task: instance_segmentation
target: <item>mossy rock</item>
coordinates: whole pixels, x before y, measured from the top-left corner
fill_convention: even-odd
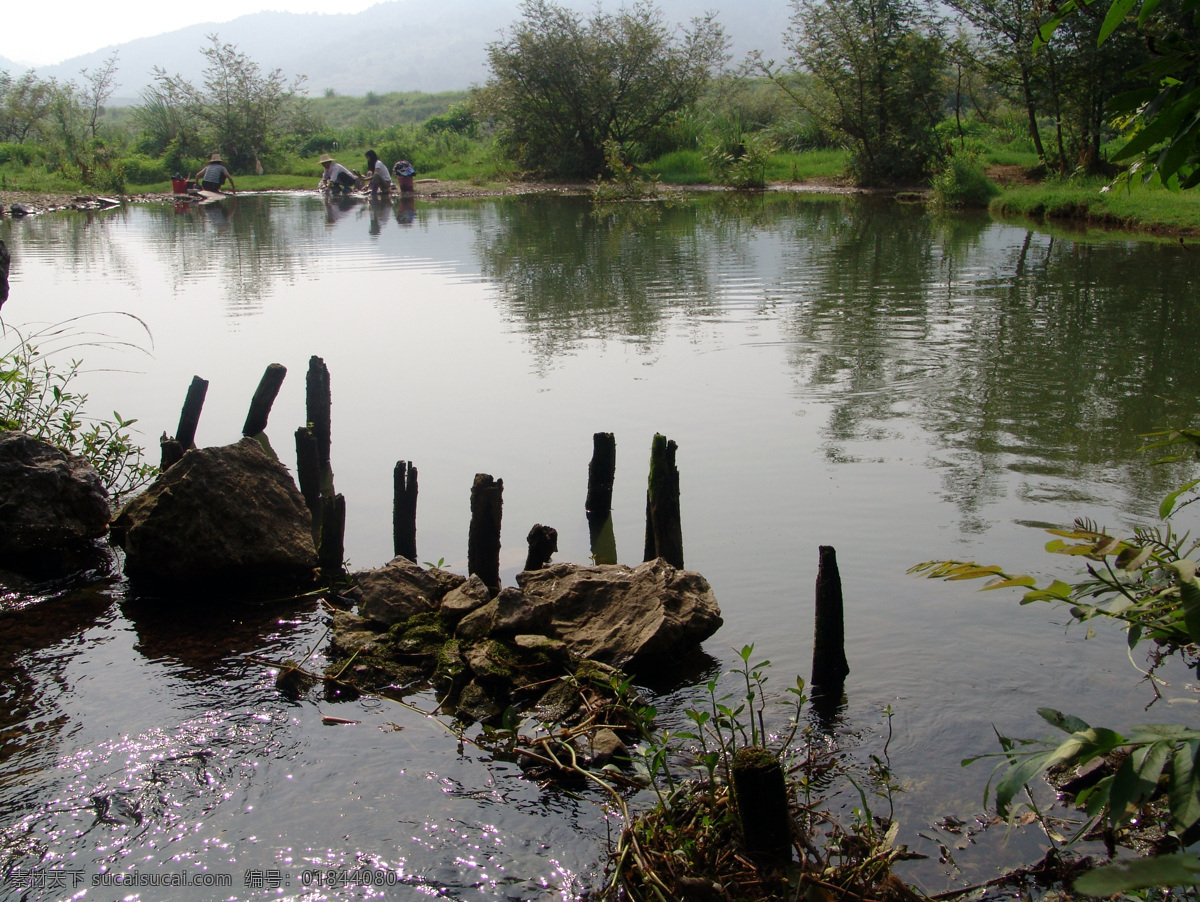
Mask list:
[[[535,717],[546,723],[564,723],[578,714],[582,703],[578,688],[571,680],[559,679],[541,696],[536,705]]]
[[[470,646],[464,652],[466,663],[475,676],[476,680],[486,685],[512,687],[518,678],[521,661],[513,648],[498,640],[490,639]]]
[[[456,715],[460,720],[484,723],[497,723],[503,714],[503,708],[488,692],[485,688],[475,681],[470,681],[461,691],[456,702]]]

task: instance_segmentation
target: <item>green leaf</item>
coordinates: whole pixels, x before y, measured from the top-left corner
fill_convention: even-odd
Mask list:
[[[1197,760],[1200,755],[1200,740],[1193,740],[1178,747],[1173,758],[1171,780],[1169,790],[1169,805],[1171,813],[1173,829],[1181,833],[1200,819],[1200,783],[1197,779],[1200,775],[1200,770],[1197,766]]]
[[[1200,644],[1200,585],[1195,577],[1187,580],[1180,580],[1180,593],[1183,610],[1184,621],[1190,640],[1194,643]]]
[[[1154,791],[1159,777],[1172,749],[1172,744],[1167,741],[1160,741],[1137,749],[1122,764],[1115,775],[1109,798],[1109,821],[1115,826],[1128,821],[1141,807]]]
[[[1089,730],[1089,725],[1074,715],[1068,715],[1051,708],[1040,708],[1036,711],[1045,721],[1056,728],[1068,733],[1074,733]]]
[[[1098,45],[1104,42],[1124,20],[1136,4],[1138,0],[1113,0],[1102,24],[1097,42]]]
[[[1143,858],[1127,862],[1121,862],[1094,869],[1078,878],[1073,885],[1077,892],[1095,896],[1105,897],[1135,889],[1156,886],[1179,886],[1200,884],[1200,859],[1193,855],[1178,854],[1174,855]]]
[[[988,583],[982,587],[981,591],[1014,587],[1020,587],[1031,588],[1036,586],[1036,579],[1028,574],[1016,577],[1006,578],[1002,577]]]
[[[1007,819],[1009,813],[1009,807],[1013,798],[1030,780],[1044,769],[1057,750],[1049,750],[1029,754],[1017,760],[1005,773],[996,789],[996,803],[998,815]]]
[[[1072,586],[1056,579],[1049,587],[1028,593],[1024,596],[1021,603],[1025,604],[1035,601],[1065,601],[1070,599],[1072,594]]]
[[[1159,4],[1159,0],[1145,0],[1145,3],[1143,4],[1138,16],[1138,27],[1144,26],[1146,22],[1157,8]]]

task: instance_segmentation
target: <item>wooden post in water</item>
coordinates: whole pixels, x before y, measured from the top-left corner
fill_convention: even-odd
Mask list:
[[[831,546],[821,545],[819,549],[819,564],[816,586],[812,680],[814,703],[819,695],[826,701],[832,700],[834,707],[840,702],[845,681],[849,668],[844,648],[843,596],[835,549]]]
[[[295,434],[297,461],[297,472],[299,488],[312,517],[314,540],[320,542],[322,506],[321,501],[321,468],[318,458],[318,448],[316,438],[308,427],[299,427]]]
[[[310,359],[306,379],[306,412],[307,420],[317,440],[320,464],[329,464],[331,451],[331,396],[330,375],[327,367],[322,358],[314,355]]]
[[[783,769],[777,757],[766,749],[759,747],[742,747],[735,752],[731,766],[731,781],[742,831],[743,847],[754,857],[773,862],[785,862],[790,859],[790,823],[788,815],[788,796]]]
[[[170,439],[164,432],[160,440],[161,457],[160,462],[160,470],[165,471],[180,459],[185,451],[195,447],[195,434],[209,383],[198,376],[194,376],[187,393],[182,409],[176,436]]]
[[[527,537],[528,549],[524,570],[529,571],[541,569],[548,564],[553,553],[558,552],[557,541],[558,534],[554,528],[540,524],[535,524],[531,529]]]
[[[394,468],[394,494],[393,523],[394,555],[403,557],[413,562],[417,561],[416,538],[416,518],[418,487],[417,470],[411,461],[398,461]]]
[[[345,516],[346,512],[344,495],[339,494],[323,497],[321,503],[322,508],[320,541],[318,552],[318,563],[324,578],[328,580],[343,573]]]
[[[594,519],[601,522],[611,514],[612,495],[615,478],[615,436],[611,433],[596,432],[593,436],[593,455],[588,467],[588,487],[585,508],[590,523]]]
[[[243,429],[243,436],[254,436],[264,432],[267,426],[270,412],[287,372],[286,367],[280,364],[274,363],[267,367],[254,394]]]
[[[668,440],[659,433],[653,437],[647,495],[644,560],[649,561],[659,556],[676,568],[683,569],[684,565],[680,507],[679,471],[676,465],[677,443]]]
[[[160,438],[160,471],[164,472],[180,460],[184,452],[184,449],[177,439],[168,437],[164,431]]]
[[[494,596],[500,592],[499,566],[503,481],[486,474],[476,474],[471,492],[471,517],[468,546],[468,574],[478,575]]]
[[[195,437],[199,420],[209,385],[208,381],[196,375],[189,386],[181,414],[175,437],[185,451],[195,446]]]
[[[611,512],[612,494],[615,477],[615,436],[611,433],[596,432],[593,436],[593,455],[588,467],[588,487],[585,509],[589,529],[590,545],[593,560],[598,564],[617,564],[615,537]]]

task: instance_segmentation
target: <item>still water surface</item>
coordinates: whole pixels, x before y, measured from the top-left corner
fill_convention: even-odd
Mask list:
[[[419,468],[418,556],[464,570],[472,476],[485,471],[505,481],[502,580],[511,586],[534,522],[558,529],[561,561],[589,559],[583,504],[593,432],[613,431],[619,444],[613,518],[620,561],[640,560],[648,447],[656,431],[679,443],[685,562],[711,581],[727,622],[672,684],[647,687],[668,723],[726,672],[745,643],[772,663],[771,685],[780,691],[810,669],[812,599],[819,544],[835,546],[844,583],[850,671],[840,740],[854,756],[881,752],[891,718],[890,760],[905,790],[896,802],[902,841],[932,857],[905,874],[932,893],[1041,857],[1039,836],[991,828],[967,842],[935,822],[982,817],[987,764],[961,769],[960,758],[994,749],[994,734],[1042,736],[1036,707],[1053,705],[1104,726],[1195,718],[1195,676],[1179,667],[1153,714],[1117,632],[1101,625],[1092,639],[1053,608],[1017,606],[1017,595],[906,577],[909,565],[934,558],[972,559],[1047,576],[1070,577],[1073,562],[1044,555],[1045,528],[1084,515],[1117,530],[1145,520],[1182,474],[1147,466],[1137,434],[1189,417],[1200,391],[1196,251],[1176,245],[1099,235],[1057,234],[970,216],[936,220],[914,205],[806,196],[702,197],[676,207],[632,206],[597,212],[579,197],[422,201],[406,207],[329,206],[313,195],[244,196],[207,208],[160,206],[0,221],[14,263],[3,323],[27,332],[75,317],[72,342],[99,340],[61,353],[84,358],[90,410],[136,417],[145,444],[174,429],[192,375],[211,380],[197,439],[202,446],[236,441],[257,380],[272,361],[290,369],[267,430],[285,461],[304,414],[304,371],[312,354],[327,361],[333,382],[333,468],[348,505],[346,551],[353,568],[377,567],[391,558],[391,468],[403,458]],[[457,746],[439,725],[391,703],[281,699],[264,661],[303,656],[323,637],[322,617],[312,608],[145,610],[114,584],[42,599],[10,594],[1,602],[0,807],[5,899],[139,899],[578,898],[602,880],[607,838],[620,828],[595,799],[528,784],[513,766]],[[230,881],[226,888],[100,886],[102,874],[119,873]],[[314,870],[386,870],[393,887],[313,887]],[[76,887],[52,888],[24,878],[50,868]],[[323,726],[322,713],[361,723]]]

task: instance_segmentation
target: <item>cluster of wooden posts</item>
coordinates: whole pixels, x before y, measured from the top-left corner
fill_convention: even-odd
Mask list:
[[[306,376],[306,424],[295,431],[298,487],[312,516],[314,539],[322,572],[328,579],[343,573],[345,514],[345,497],[335,491],[331,463],[331,388],[328,368],[320,357],[312,356]],[[656,434],[652,443],[646,510],[644,561],[660,557],[681,570],[684,566],[676,443]],[[482,473],[475,475],[470,497],[471,518],[468,540],[468,573],[478,575],[494,594],[500,590],[499,563],[503,481]],[[593,456],[589,466],[585,506],[595,563],[617,564],[611,512],[617,446],[612,432],[593,435]],[[397,461],[393,474],[393,539],[395,555],[417,561],[416,526],[418,471],[412,461]],[[192,447],[209,382],[196,375],[188,389],[175,437],[161,437],[161,469],[166,470]],[[242,435],[257,439],[274,455],[265,434],[269,415],[288,370],[281,363],[268,365],[252,398]],[[527,570],[543,568],[557,549],[557,530],[536,523],[528,535]]]
[[[345,498],[334,490],[331,463],[331,393],[329,371],[321,357],[311,357],[306,378],[306,424],[295,431],[299,489],[311,514],[319,564],[326,579],[343,573]],[[762,749],[741,749],[733,761],[732,778],[743,816],[744,844],[749,851],[786,860],[790,845],[786,781],[778,758]],[[811,694],[818,717],[830,720],[842,703],[844,683],[849,670],[844,648],[843,599],[835,549],[820,545],[816,594]],[[661,557],[679,570],[684,567],[676,443],[656,433],[652,443],[647,495],[644,561]],[[503,480],[477,473],[471,491],[471,518],[468,541],[468,572],[479,576],[495,595],[500,589],[499,562]],[[594,433],[585,506],[594,561],[599,564],[617,564],[611,511],[617,447],[613,433]],[[393,540],[395,554],[416,562],[417,469],[411,461],[400,460],[394,466]],[[161,437],[161,468],[166,471],[193,443],[209,382],[196,375],[189,387],[175,438]],[[282,364],[269,365],[253,396],[242,434],[257,439],[270,449],[265,434],[269,413],[287,372]],[[526,570],[543,568],[557,549],[557,530],[537,523],[529,532]]]

